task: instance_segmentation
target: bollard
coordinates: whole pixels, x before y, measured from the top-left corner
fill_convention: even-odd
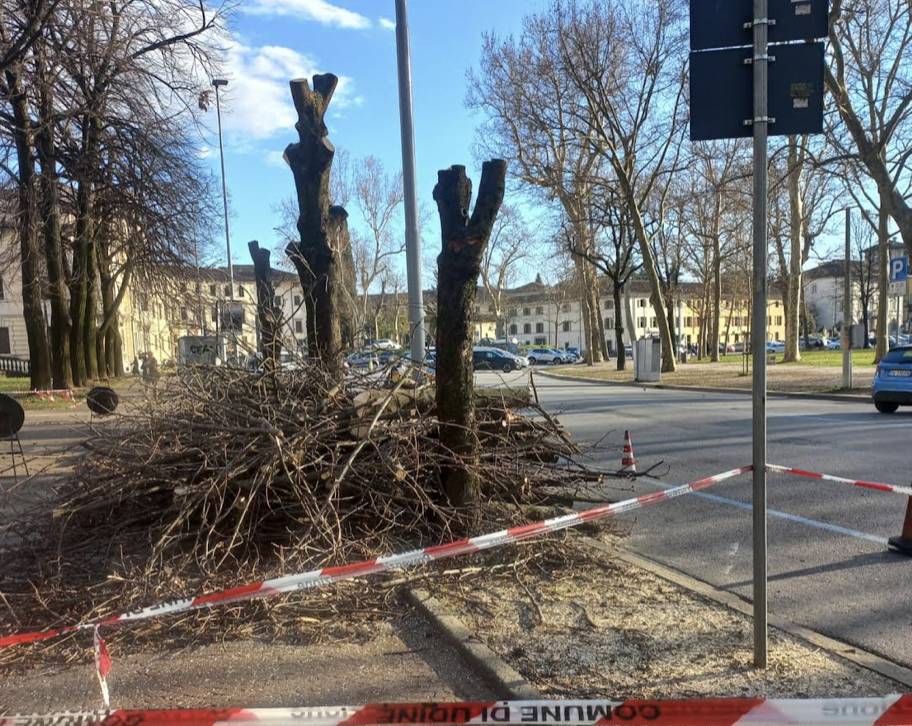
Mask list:
[[[900,553],[912,557],[912,497],[909,497],[901,535],[897,537],[891,537],[888,541],[890,547]]]

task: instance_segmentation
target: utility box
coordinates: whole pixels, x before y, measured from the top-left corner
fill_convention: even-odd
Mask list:
[[[862,324],[855,324],[850,326],[850,337],[852,349],[864,349],[867,343],[865,333],[865,326]]]
[[[635,364],[635,380],[639,382],[659,382],[661,378],[661,343],[659,338],[649,338],[636,341],[636,349],[634,358]]]
[[[184,336],[178,339],[178,365],[208,365],[215,366],[219,351],[219,338],[215,336]]]

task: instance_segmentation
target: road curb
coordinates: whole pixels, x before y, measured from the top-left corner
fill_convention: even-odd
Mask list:
[[[556,380],[564,379],[596,385],[638,388],[648,388],[664,390],[743,395],[752,396],[752,390],[746,389],[690,386],[671,384],[618,381],[610,381],[571,375],[565,375],[541,371],[539,375]],[[775,398],[862,403],[870,402],[865,396],[857,395],[816,393],[782,392],[768,391],[767,398]]]
[[[873,653],[822,634],[771,613],[767,618],[770,626],[805,641],[811,645],[858,666],[898,682],[908,688],[912,688],[912,670]],[[616,558],[740,613],[752,619],[753,615],[752,603],[734,594],[650,559],[619,548],[613,548],[595,539],[583,536],[578,539],[585,545]]]
[[[486,682],[497,690],[500,698],[511,700],[540,700],[544,697],[514,669],[486,646],[444,605],[427,591],[422,589],[407,589],[404,594],[404,599],[411,605],[456,649],[467,664]]]

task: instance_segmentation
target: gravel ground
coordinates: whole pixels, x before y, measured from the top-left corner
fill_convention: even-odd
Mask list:
[[[770,391],[795,393],[799,392],[820,393],[842,391],[842,367],[801,365],[769,365],[768,370],[768,387]],[[680,365],[675,373],[662,373],[662,383],[698,387],[749,389],[752,384],[752,376],[742,374],[741,360],[727,362]],[[624,371],[617,371],[613,363],[590,366],[580,365],[558,367],[549,365],[546,372],[550,374],[599,380],[633,382],[634,372],[631,365]],[[855,366],[853,374],[854,387],[852,394],[869,397],[874,371],[872,366]]]
[[[354,705],[382,701],[429,701],[486,700],[499,697],[490,687],[480,682],[452,649],[417,615],[403,608],[402,616],[392,621],[377,621],[365,640],[304,647],[251,640],[122,656],[112,652],[114,668],[109,679],[113,707],[134,708],[194,707],[278,707],[332,705]],[[52,711],[99,708],[102,702],[94,670],[87,656],[85,663],[69,667],[28,671],[0,680],[0,712],[46,713]]]
[[[770,666],[765,672],[753,669],[751,620],[743,615],[568,539],[564,562],[543,563],[521,575],[490,575],[435,591],[494,652],[501,656],[547,697],[585,698],[619,697],[642,698],[737,697],[830,697],[852,693],[862,696],[901,692],[902,686],[780,632],[771,631]],[[602,534],[602,539],[612,546],[618,542],[616,535]]]

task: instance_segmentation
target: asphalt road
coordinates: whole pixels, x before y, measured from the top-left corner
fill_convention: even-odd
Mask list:
[[[769,611],[831,636],[912,667],[912,559],[887,551],[886,538],[900,533],[907,498],[844,485],[770,474],[769,479]],[[609,434],[597,459],[601,464],[618,469],[624,430],[630,430],[640,470],[663,460],[667,465],[661,476],[664,486],[681,484],[751,463],[751,400],[749,396],[611,386],[535,376],[541,401],[558,414],[576,441],[594,443]],[[912,409],[902,409],[893,416],[878,415],[871,404],[783,399],[769,399],[769,462],[822,473],[908,486],[912,475]],[[751,600],[751,477],[746,475],[703,491],[623,517],[630,521],[627,548]],[[633,490],[638,494],[654,493],[662,483],[638,481]],[[479,374],[479,383],[487,383],[495,374]],[[514,375],[507,380],[524,384],[525,376]]]

